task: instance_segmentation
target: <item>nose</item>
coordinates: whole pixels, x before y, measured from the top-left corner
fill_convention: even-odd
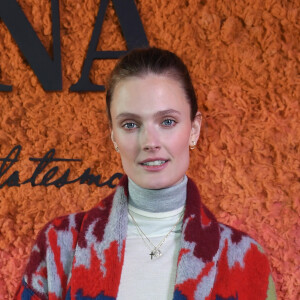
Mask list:
[[[142,131],[141,132],[140,140],[141,142],[141,148],[145,151],[155,151],[160,149],[161,148],[159,134],[154,127],[144,127]]]

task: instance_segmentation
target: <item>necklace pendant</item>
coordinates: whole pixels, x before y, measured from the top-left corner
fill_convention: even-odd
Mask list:
[[[155,248],[151,251],[150,255],[152,260],[154,258],[160,258],[158,257],[162,256],[162,254],[160,250]]]

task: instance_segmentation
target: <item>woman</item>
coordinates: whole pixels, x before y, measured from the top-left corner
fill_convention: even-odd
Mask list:
[[[125,174],[115,192],[100,202],[98,206],[89,211],[58,218],[51,222],[40,232],[33,250],[21,285],[16,298],[29,299],[215,299],[275,299],[274,287],[268,262],[259,244],[245,234],[218,222],[202,203],[196,185],[185,176],[189,163],[189,150],[194,148],[199,137],[201,124],[201,115],[197,110],[196,96],[186,67],[176,55],[168,51],[155,48],[133,50],[120,60],[111,74],[107,94],[107,110],[111,128],[111,138],[116,150],[120,154]]]

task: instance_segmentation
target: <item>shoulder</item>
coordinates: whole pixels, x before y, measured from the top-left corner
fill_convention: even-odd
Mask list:
[[[37,238],[32,250],[32,253],[38,253],[38,255],[31,255],[31,257],[44,257],[46,253],[45,252],[58,247],[65,249],[73,250],[76,245],[77,241],[81,238],[82,234],[85,234],[88,227],[91,223],[96,223],[100,221],[104,225],[106,224],[112,205],[113,200],[116,190],[113,191],[113,192],[103,199],[93,208],[87,211],[75,213],[58,217],[47,223],[38,234]],[[124,179],[122,179],[120,184],[124,185]],[[29,264],[31,264],[30,260]]]
[[[91,230],[96,234],[98,238],[104,233],[113,205],[114,194],[121,188],[118,194],[122,191],[127,192],[127,177],[123,176],[118,186],[112,193],[102,200],[100,200],[98,205],[88,211],[75,213],[55,218],[44,226],[38,235],[29,258],[20,287],[16,296],[16,299],[22,298],[28,295],[29,299],[36,299],[32,296],[42,299],[48,299],[49,294],[62,294],[66,292],[67,281],[71,271],[75,253],[77,247],[85,247]]]
[[[264,262],[265,268],[269,269],[268,265],[268,261],[261,245],[254,239],[244,232],[227,225],[218,222],[220,230],[220,249],[222,254],[225,255],[225,252],[230,267],[231,266],[238,264],[243,267],[246,264]]]
[[[109,212],[114,192],[108,196],[100,201],[98,205],[87,211],[79,212],[58,217],[52,220],[46,224],[38,234],[38,235],[32,250],[32,253],[37,252],[41,257],[45,255],[45,250],[53,249],[57,246],[59,246],[73,250],[76,244],[77,240],[80,236],[81,232],[85,229],[86,223],[90,223],[102,217],[102,221]]]
[[[99,202],[99,204],[90,210],[84,212],[80,212],[58,217],[52,220],[45,225],[39,233],[33,246],[23,277],[23,285],[26,289],[30,289],[37,295],[43,299],[48,292],[49,280],[52,278],[58,277],[62,279],[67,278],[72,266],[73,259],[76,247],[85,243],[85,237],[87,232],[88,224],[94,223],[103,224],[108,217],[114,192],[110,195]],[[61,287],[66,286],[66,282],[61,282]]]

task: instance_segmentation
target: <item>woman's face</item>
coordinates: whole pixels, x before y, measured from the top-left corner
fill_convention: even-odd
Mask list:
[[[115,88],[111,104],[112,128],[112,139],[119,149],[124,171],[136,184],[144,188],[153,189],[159,189],[173,186],[181,181],[188,168],[189,162],[189,147],[193,141],[197,142],[200,131],[201,121],[198,116],[193,123],[190,118],[190,106],[182,88],[176,80],[164,75],[149,74],[142,77],[130,77],[118,83]]]

